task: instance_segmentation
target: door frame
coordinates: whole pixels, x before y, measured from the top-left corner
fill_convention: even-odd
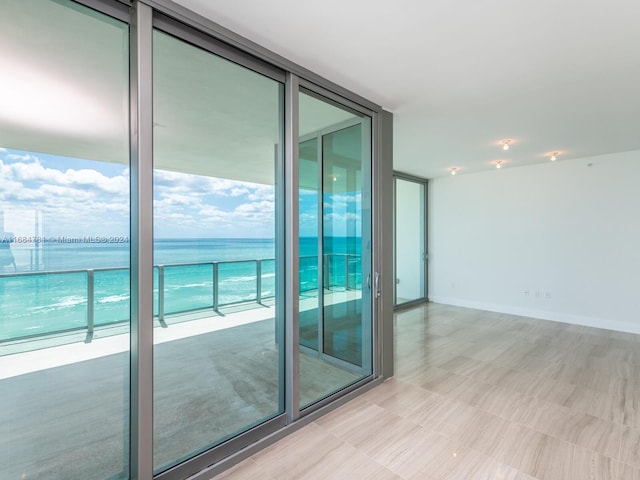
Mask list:
[[[357,112],[358,117],[340,122],[299,137],[299,144],[315,139],[317,143],[318,203],[317,219],[318,233],[317,255],[318,259],[318,271],[317,288],[318,292],[317,319],[318,350],[300,344],[300,350],[307,354],[314,355],[326,362],[357,374],[369,376],[367,365],[371,365],[371,369],[375,369],[372,363],[374,345],[372,341],[373,319],[372,285],[373,271],[373,258],[369,258],[366,264],[361,252],[362,286],[362,303],[363,307],[362,316],[362,358],[360,367],[351,363],[325,353],[324,348],[324,256],[324,204],[323,200],[324,188],[324,164],[323,139],[325,135],[337,132],[360,124],[364,131],[367,116]],[[370,134],[368,143],[362,136],[362,157],[371,161],[372,149],[370,145],[373,137],[373,131],[371,123],[369,127]],[[363,242],[372,241],[373,234],[371,226],[373,221],[369,219],[366,229],[363,215],[362,224],[362,231],[368,233],[368,239],[362,238]],[[371,191],[373,187],[371,180],[371,164],[367,172],[363,171],[361,178],[362,186],[366,181]],[[326,101],[324,97],[314,94],[306,89],[301,89],[300,93],[310,93],[319,100]],[[368,349],[364,348],[365,342],[372,346]],[[373,213],[373,206],[369,204],[369,212]],[[330,101],[335,104],[344,109],[344,106]],[[365,330],[368,334],[365,338]]]
[[[428,240],[428,179],[423,178],[400,172],[394,170],[393,175],[393,310],[397,310],[411,307],[428,301],[428,265],[429,261]],[[397,209],[397,180],[401,180],[419,184],[424,186],[424,228],[423,233],[424,237],[422,258],[424,269],[423,273],[424,277],[424,289],[423,296],[400,304],[397,303],[397,217],[396,213]]]

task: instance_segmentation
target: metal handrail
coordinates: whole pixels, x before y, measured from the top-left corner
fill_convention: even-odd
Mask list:
[[[193,310],[204,310],[210,308],[219,313],[220,307],[243,303],[254,302],[261,304],[266,299],[273,298],[276,294],[263,296],[263,288],[262,269],[264,261],[276,261],[272,258],[262,258],[258,259],[234,260],[226,260],[206,262],[189,262],[153,265],[158,272],[158,314],[153,316],[163,323],[166,315],[184,313],[192,310],[185,310],[166,312],[165,269],[193,266],[212,265],[212,305],[200,307]],[[219,286],[220,282],[219,265],[255,263],[256,289],[256,294],[254,298],[239,301],[222,303],[220,301]],[[95,272],[126,271],[131,267],[100,267],[99,268],[44,271],[0,273],[0,279],[8,278],[76,274],[85,274],[87,278],[87,292],[86,329],[88,334],[93,334],[95,327]],[[323,255],[323,264],[325,271],[323,276],[324,288],[329,289],[340,285],[331,283],[331,257],[344,257],[344,288],[348,290],[352,289],[349,279],[349,263],[352,258],[358,259],[361,255],[336,253]],[[317,255],[304,255],[299,259],[317,258]],[[309,291],[317,288],[311,287],[300,291]],[[16,337],[9,340],[17,340],[26,337]],[[112,323],[120,323],[128,320],[121,320]],[[50,331],[41,335],[56,333]]]

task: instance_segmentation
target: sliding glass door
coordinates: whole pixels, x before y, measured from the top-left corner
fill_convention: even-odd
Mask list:
[[[420,179],[399,174],[395,174],[394,179],[395,209],[394,214],[395,238],[394,269],[395,273],[394,306],[406,305],[425,300],[427,296],[426,270],[427,265],[426,226],[426,203],[427,181]]]
[[[178,13],[158,2],[99,0],[5,0],[0,18],[0,391],[0,479],[111,480],[134,478],[173,480],[190,477],[283,430],[311,412],[374,379],[374,294],[378,282],[373,267],[372,205],[373,133],[379,107],[346,92],[341,97],[296,75],[297,66],[258,55],[251,45],[233,40],[186,12]]]
[[[372,373],[371,316],[371,180],[371,119],[307,91],[300,94],[300,194],[299,198],[300,234],[300,407],[304,408]]]
[[[159,327],[154,330],[154,470],[163,470],[235,436],[284,412],[283,354],[283,328],[280,303],[276,300],[278,242],[276,205],[280,200],[275,184],[280,162],[284,84],[207,51],[159,31],[154,31],[154,262],[156,315]]]
[[[127,478],[129,473],[129,349],[130,327],[129,301],[130,231],[129,196],[128,23],[64,0],[5,0],[0,8],[0,119],[0,479],[94,480]]]

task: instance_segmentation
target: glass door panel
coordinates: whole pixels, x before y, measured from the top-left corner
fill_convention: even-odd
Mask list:
[[[154,467],[157,473],[283,413],[283,330],[275,289],[278,281],[276,219],[276,172],[281,144],[284,85],[157,30],[154,34],[154,255],[158,311],[154,340]]]
[[[366,279],[370,278],[371,262],[370,239],[371,234],[370,173],[371,124],[369,118],[339,107],[318,97],[301,93],[300,98],[300,276],[302,285],[311,270],[315,272],[315,290],[300,288],[300,406],[304,408],[372,373],[371,354],[371,295]]]
[[[426,233],[425,229],[426,219],[425,199],[426,191],[426,183],[408,180],[396,176],[395,184],[395,306],[426,298]]]
[[[322,136],[323,146],[323,260],[324,282],[323,308],[324,312],[323,330],[324,354],[361,367],[362,363],[362,242],[362,127],[360,123]]]
[[[0,17],[0,256],[0,479],[100,480],[129,478],[129,374],[130,314],[129,303],[130,267],[128,25],[67,0],[4,0]]]
[[[319,166],[318,155],[320,151],[317,137],[299,143],[299,173],[300,179],[299,202],[299,226],[300,312],[299,320],[300,344],[314,350],[318,351],[319,327],[318,320],[320,288],[318,283],[321,278],[319,274],[318,246],[319,234],[318,214],[320,206],[319,187]]]

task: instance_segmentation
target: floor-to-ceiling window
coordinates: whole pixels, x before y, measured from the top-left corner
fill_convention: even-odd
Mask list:
[[[374,266],[372,178],[377,107],[345,92],[340,96],[265,60],[219,40],[198,19],[134,1],[131,8],[116,0],[7,0],[0,8],[0,418],[0,479],[179,479],[195,474],[315,411],[379,375],[376,368],[374,291],[378,282]],[[300,215],[284,215],[294,205]]]
[[[283,83],[157,30],[153,36],[154,69],[154,257],[158,314],[162,310],[162,326],[154,330],[154,467],[158,472],[284,412],[283,354],[283,327],[280,302],[276,300],[276,253],[280,237],[277,230],[276,203],[280,202],[275,184],[281,164],[284,90]]]
[[[394,306],[406,305],[425,300],[427,296],[427,278],[426,271],[427,267],[426,224],[426,203],[427,181],[421,179],[397,173],[394,176],[394,195],[395,199],[394,224],[395,230],[394,251],[394,269],[395,275]]]
[[[0,478],[82,480],[129,477],[129,229],[128,24],[65,0],[6,0],[0,7]]]
[[[304,408],[372,373],[371,258],[371,122],[369,117],[304,90],[300,95],[300,135],[299,152],[300,303],[299,323],[300,341],[300,407]]]

